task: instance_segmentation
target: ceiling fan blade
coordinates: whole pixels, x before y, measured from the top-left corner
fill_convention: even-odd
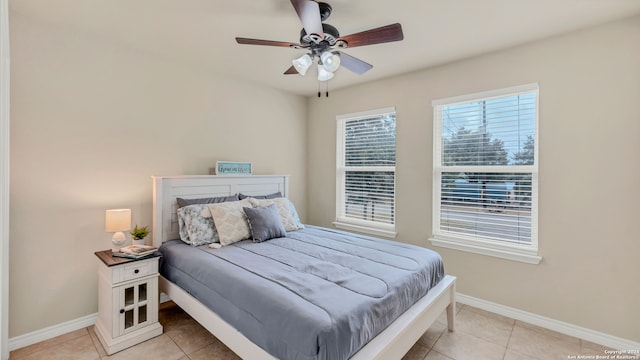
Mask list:
[[[342,52],[337,51],[340,57],[340,64],[349,70],[359,75],[361,75],[373,68],[373,65],[367,63],[359,59]]]
[[[347,44],[347,48],[370,45],[403,40],[404,36],[403,35],[401,24],[397,23],[389,25],[341,37],[337,40],[344,40]]]
[[[298,74],[298,72],[293,65],[291,67],[287,69],[284,73],[285,75]]]
[[[242,44],[253,45],[276,46],[281,47],[298,48],[302,45],[288,42],[275,41],[256,39],[236,37],[237,43]]]
[[[291,0],[291,2],[307,34],[316,34],[323,38],[324,38],[324,33],[322,25],[320,12],[319,5],[317,2],[309,0]]]

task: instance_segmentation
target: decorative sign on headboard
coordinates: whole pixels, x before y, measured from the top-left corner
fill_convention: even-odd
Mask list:
[[[220,161],[216,161],[216,175],[252,175],[252,163],[248,162],[238,162]]]

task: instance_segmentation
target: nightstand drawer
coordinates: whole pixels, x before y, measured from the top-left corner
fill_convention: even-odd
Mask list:
[[[123,265],[112,269],[112,280],[114,285],[121,282],[138,279],[150,275],[157,273],[158,269],[158,258],[153,258],[151,259],[138,261]]]

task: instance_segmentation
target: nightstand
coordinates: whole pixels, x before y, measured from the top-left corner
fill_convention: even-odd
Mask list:
[[[98,273],[99,293],[99,312],[95,327],[95,331],[104,348],[109,355],[154,337],[162,334],[163,329],[158,320],[158,305],[159,301],[158,282],[158,268],[159,256],[152,256],[141,259],[132,259],[112,257],[111,249],[94,253],[99,259]]]

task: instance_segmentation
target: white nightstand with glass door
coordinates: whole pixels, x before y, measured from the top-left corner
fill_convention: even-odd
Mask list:
[[[154,337],[162,334],[163,329],[158,320],[158,305],[159,301],[158,282],[158,256],[152,256],[141,259],[132,259],[113,257],[110,250],[95,253],[99,260],[98,272],[99,276],[99,312],[95,327],[95,331],[105,350],[109,355]]]

